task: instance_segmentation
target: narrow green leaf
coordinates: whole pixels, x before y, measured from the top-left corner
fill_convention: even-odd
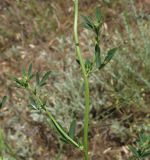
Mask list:
[[[22,77],[25,78],[27,77],[27,74],[24,66],[22,69]]]
[[[63,142],[68,142],[66,135],[68,136],[65,130],[56,120],[52,119],[51,120],[52,122],[55,127],[55,128],[61,137],[60,139],[65,141]]]
[[[45,109],[45,107],[47,102],[44,98],[44,100],[42,100],[42,105],[40,106],[44,111]]]
[[[34,74],[31,74],[30,77],[28,77],[30,81],[34,76]]]
[[[18,78],[14,77],[14,81],[19,85],[23,85],[21,83],[21,79],[20,81]]]
[[[114,48],[110,50],[109,50],[107,54],[107,55],[104,60],[104,64],[107,64],[113,57],[117,49],[118,48]]]
[[[30,64],[28,70],[28,76],[29,78],[32,74],[32,64]]]
[[[2,109],[2,108],[6,102],[7,98],[7,96],[4,96],[1,102],[0,103],[0,109]]]
[[[14,78],[15,82],[20,86],[26,88],[28,87],[28,82],[25,80],[20,80],[16,78]]]
[[[93,63],[88,59],[86,59],[85,64],[86,73],[88,74],[92,71],[93,67]]]
[[[2,103],[2,106],[6,103],[7,97],[8,96],[4,96],[1,103]]]
[[[89,67],[91,64],[90,60],[88,59],[86,59],[85,63],[85,67]]]
[[[139,157],[140,156],[138,152],[135,147],[129,146],[130,151],[132,152],[134,156]]]
[[[52,71],[47,71],[49,72],[46,72],[41,80],[39,85],[42,86],[46,84],[46,80],[48,79],[51,72]]]
[[[28,70],[28,80],[31,80],[34,76],[34,74],[32,72],[32,64],[30,64]]]
[[[101,19],[102,18],[101,13],[99,8],[96,8],[95,14],[97,22],[100,23]]]
[[[143,158],[148,157],[150,156],[150,151],[148,152],[144,152],[142,155]]]
[[[58,132],[61,136],[61,138],[62,138],[72,144],[76,147],[81,149],[83,147],[81,146],[70,137],[62,127],[56,120],[50,112],[46,110],[46,112],[48,116],[51,120],[53,124],[57,130]]]
[[[101,64],[100,50],[100,48],[98,44],[96,44],[95,47],[95,59],[96,67],[99,68],[100,68]]]
[[[93,30],[93,27],[92,26],[88,24],[84,24],[84,28],[88,30]]]
[[[69,134],[69,135],[73,140],[75,136],[76,123],[76,119],[73,119],[73,120],[70,125]]]
[[[36,76],[36,84],[39,85],[40,83],[39,73],[37,71]]]
[[[89,30],[93,30],[94,29],[94,25],[91,18],[86,16],[82,16],[82,17],[84,21],[84,27]]]
[[[30,96],[29,98],[30,102],[30,106],[34,109],[37,110],[38,108],[37,104],[33,97]]]
[[[76,62],[80,65],[80,61],[77,59],[76,58]]]

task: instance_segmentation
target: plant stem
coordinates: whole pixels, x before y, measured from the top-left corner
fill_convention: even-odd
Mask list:
[[[62,134],[63,134],[64,137],[72,144],[76,147],[80,149],[81,150],[83,150],[83,147],[81,146],[75,141],[64,131],[55,118],[50,111],[48,111],[46,103],[43,107],[43,103],[39,96],[40,95],[36,95],[34,94],[34,90],[29,84],[28,86],[28,90],[37,101],[42,108],[39,108],[39,111],[47,114],[45,115],[51,120],[58,131]]]
[[[85,104],[84,119],[84,148],[85,156],[85,160],[88,160],[88,132],[89,122],[89,118],[90,104],[89,89],[89,82],[87,77],[84,81],[85,85]]]
[[[88,133],[89,119],[90,103],[89,88],[89,84],[88,75],[86,73],[84,61],[82,57],[81,52],[79,45],[78,30],[78,0],[74,0],[75,11],[74,20],[74,35],[76,47],[76,52],[80,63],[83,76],[84,80],[85,98],[85,103],[84,120],[84,138],[83,142],[84,146],[84,159],[87,160],[89,159],[88,152]]]

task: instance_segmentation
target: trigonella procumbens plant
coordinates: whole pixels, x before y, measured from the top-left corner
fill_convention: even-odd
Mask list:
[[[30,108],[34,109],[38,111],[49,119],[51,120],[51,122],[54,126],[57,131],[57,133],[62,141],[69,144],[74,146],[75,148],[79,149],[80,152],[83,152],[84,158],[85,160],[89,160],[88,150],[88,134],[89,123],[90,101],[89,80],[90,75],[93,71],[100,70],[107,64],[108,64],[114,55],[116,48],[109,50],[104,59],[102,60],[101,56],[100,39],[100,33],[102,25],[102,16],[99,10],[100,9],[96,9],[94,19],[91,18],[86,16],[83,16],[84,23],[84,27],[95,34],[95,42],[93,58],[91,59],[83,59],[81,52],[80,45],[78,37],[78,0],[74,0],[74,33],[75,47],[75,51],[77,56],[76,60],[79,64],[81,69],[84,86],[85,109],[84,114],[84,121],[83,142],[79,141],[78,137],[75,137],[76,120],[74,118],[70,125],[70,128],[67,132],[67,130],[63,128],[63,126],[58,123],[57,118],[58,117],[54,117],[52,113],[50,112],[48,108],[49,108],[47,103],[45,99],[43,99],[40,92],[40,88],[44,86],[50,74],[50,72],[46,72],[42,77],[40,77],[38,72],[35,74],[32,73],[32,64],[29,65],[28,71],[24,70],[23,68],[22,75],[22,79],[15,78],[15,80],[19,86],[23,87],[25,89],[29,92],[30,96]],[[34,77],[36,82],[34,84],[30,82]]]

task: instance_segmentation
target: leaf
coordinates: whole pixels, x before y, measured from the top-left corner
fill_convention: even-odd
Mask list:
[[[73,119],[73,120],[70,125],[69,134],[69,135],[73,140],[75,136],[76,123],[76,119]]]
[[[15,77],[14,79],[17,84],[22,87],[27,88],[28,86],[28,82],[27,81],[19,80],[19,79]]]
[[[43,101],[42,99],[42,104],[40,106],[44,111],[45,109],[45,108],[47,101],[45,98]]]
[[[139,144],[142,146],[146,144],[150,143],[149,135],[148,137],[146,134],[142,133],[139,135]]]
[[[38,108],[38,107],[33,97],[30,96],[29,98],[30,102],[30,106],[33,107],[31,108],[37,110]]]
[[[22,69],[22,77],[25,78],[27,77],[26,71],[24,66]]]
[[[7,98],[7,96],[4,96],[1,103],[2,103],[3,106],[6,102]]]
[[[14,77],[15,82],[19,85],[22,86],[21,80],[17,79],[19,78]]]
[[[6,102],[7,98],[7,96],[4,96],[0,104],[0,109],[2,109],[2,108]]]
[[[40,83],[39,73],[37,71],[36,76],[36,84],[39,85]]]
[[[134,156],[139,157],[140,156],[138,152],[135,147],[129,146],[130,151],[132,152]]]
[[[30,77],[28,77],[30,81],[34,76],[34,74],[31,74]]]
[[[89,30],[93,30],[93,27],[88,24],[84,24],[84,28]]]
[[[85,64],[85,69],[87,74],[88,74],[92,71],[93,67],[93,63],[88,59],[86,59]]]
[[[99,7],[98,9],[97,7],[95,13],[97,22],[100,23],[102,17],[101,14]]]
[[[143,158],[148,157],[150,156],[150,151],[148,152],[146,152],[142,154],[142,156]]]
[[[80,148],[82,147],[70,137],[62,127],[56,120],[54,116],[47,110],[46,111],[46,112],[48,116],[51,120],[53,124],[57,130],[63,140],[67,141],[69,143],[73,144],[75,147]]]
[[[76,62],[80,65],[80,61],[77,59],[76,58]]]
[[[28,76],[29,78],[32,74],[32,64],[30,64],[28,70]]]
[[[99,68],[100,68],[101,64],[100,50],[100,48],[98,44],[96,44],[95,47],[95,57],[96,67]]]
[[[86,59],[85,63],[85,67],[89,67],[91,64],[90,60],[88,59]]]
[[[107,54],[107,55],[104,60],[104,64],[107,64],[113,57],[117,49],[118,48],[114,48],[110,50],[109,50]]]
[[[55,128],[61,137],[60,136],[60,140],[65,141],[63,142],[68,143],[67,137],[68,136],[64,128],[54,119],[51,118],[51,120],[53,124],[55,127]],[[67,135],[67,136],[66,136],[66,135]]]
[[[41,80],[39,85],[42,86],[46,84],[47,83],[45,83],[47,79],[48,79],[51,72],[52,71],[47,71],[49,72],[46,72],[42,79],[43,80]]]
[[[94,25],[91,18],[86,16],[82,16],[82,17],[84,21],[84,27],[89,30],[93,30],[94,29]]]
[[[32,64],[30,64],[28,70],[28,79],[31,80],[33,78],[34,74],[32,74]]]

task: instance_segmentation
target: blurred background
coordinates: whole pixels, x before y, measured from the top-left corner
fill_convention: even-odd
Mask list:
[[[77,63],[74,49],[73,32],[73,1],[67,0],[0,0],[0,98],[7,94],[8,100],[5,106],[0,113],[0,126],[4,133],[5,140],[21,160],[81,160],[81,156],[79,152],[74,150],[70,145],[62,145],[57,137],[53,128],[48,126],[43,117],[35,111],[31,111],[28,107],[28,94],[21,89],[18,89],[13,79],[14,76],[20,77],[23,65],[27,68],[31,62],[33,65],[33,70],[42,73],[51,70],[51,75],[45,88],[42,90],[43,96],[47,97],[52,113],[58,117],[58,121],[67,129],[74,114],[75,114],[78,120],[78,128],[76,132],[78,137],[82,137],[83,125],[84,97],[83,96],[80,71]],[[94,54],[93,41],[93,35],[82,27],[82,19],[81,15],[92,15],[96,7],[100,7],[104,20],[101,35],[101,39],[102,57],[110,48],[119,47],[112,62],[108,65],[99,74],[93,74],[90,80],[91,101],[90,124],[90,130],[89,134],[90,142],[90,154],[92,160],[127,160],[130,154],[127,146],[135,141],[139,132],[150,133],[150,0],[80,0],[80,10],[79,33],[83,56],[90,56]],[[6,150],[3,152],[7,160],[13,159],[13,156]]]

